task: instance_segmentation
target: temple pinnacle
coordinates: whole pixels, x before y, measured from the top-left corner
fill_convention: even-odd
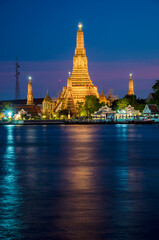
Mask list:
[[[29,82],[31,82],[32,78],[30,75],[28,78]]]
[[[79,21],[78,28],[81,29],[82,29],[82,25]]]

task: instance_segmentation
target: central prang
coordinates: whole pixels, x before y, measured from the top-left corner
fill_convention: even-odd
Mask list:
[[[69,77],[67,81],[67,86],[64,86],[63,89],[62,93],[57,101],[58,103],[55,108],[55,112],[57,112],[61,110],[66,109],[74,113],[75,115],[76,111],[76,107],[78,102],[85,102],[85,97],[88,95],[93,95],[99,98],[99,94],[98,93],[97,88],[92,82],[89,75],[88,68],[88,64],[85,47],[84,46],[84,36],[81,23],[78,23],[78,28],[76,40],[76,45],[75,54],[73,60],[73,69],[71,74],[69,74]]]

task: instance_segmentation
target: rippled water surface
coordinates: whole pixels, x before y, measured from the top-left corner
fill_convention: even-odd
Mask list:
[[[96,240],[100,239],[121,240],[142,240],[159,239],[159,125],[88,125],[72,126],[0,126],[0,239],[18,240],[22,239],[33,240],[46,239],[73,240]]]

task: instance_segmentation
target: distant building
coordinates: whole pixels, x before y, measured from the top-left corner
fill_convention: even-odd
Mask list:
[[[47,93],[46,96],[43,101],[42,104],[42,115],[47,118],[52,118],[53,114],[53,111],[55,107],[55,105],[51,97],[49,96],[48,91],[47,89]]]
[[[132,74],[130,74],[129,84],[128,95],[134,95],[134,88],[133,83]]]
[[[125,109],[119,110],[118,110],[116,114],[116,118],[131,118],[140,114],[139,110],[133,109],[135,108],[130,105],[128,105]]]
[[[18,106],[13,106],[14,116],[14,117],[16,120],[24,118],[24,119],[31,118],[41,118],[41,111],[39,106],[33,105],[16,105]]]
[[[26,111],[23,109],[22,109],[15,114],[14,115],[13,119],[14,117],[14,121],[15,120],[30,119],[31,119],[31,114],[30,114]]]
[[[31,118],[40,118],[41,116],[41,107],[43,99],[44,98],[41,98],[33,99],[32,87],[31,78],[30,76],[29,79],[28,88],[27,99],[8,100],[4,101],[0,101],[0,105],[4,103],[4,102],[8,102],[12,103],[13,107],[13,112],[14,116],[13,117],[17,119],[21,119],[23,115],[24,119],[26,117],[24,116]]]
[[[149,116],[154,117],[159,116],[159,110],[156,104],[146,104],[146,105],[143,111],[143,115],[145,116]]]
[[[134,115],[138,115],[139,114],[139,110],[137,110],[133,107],[130,105],[128,105],[125,109],[126,114],[131,115],[131,116]]]
[[[154,93],[149,93],[148,97],[147,97],[146,102],[147,104],[150,100],[154,100]]]
[[[15,100],[2,100],[0,101],[0,105],[4,103],[5,102],[12,103],[12,105],[16,105],[14,106],[21,105],[26,105],[27,101],[27,99],[19,99]],[[34,104],[40,106],[38,107],[42,108],[42,102],[44,98],[34,98]]]
[[[27,98],[27,102],[25,106],[25,104],[23,105],[13,105],[13,108],[15,116],[16,119],[21,118],[23,117],[21,116],[28,118],[28,117],[31,118],[40,118],[41,116],[41,110],[39,106],[35,105],[33,97],[32,85],[31,81],[31,77],[29,75],[28,89]]]
[[[91,115],[93,118],[94,119],[114,119],[114,117],[116,113],[116,112],[112,110],[112,109],[107,106],[103,106],[105,107],[100,108],[98,111]]]
[[[108,102],[103,92],[103,91],[102,89],[101,94],[99,97],[99,102],[102,103],[102,102],[106,105]]]

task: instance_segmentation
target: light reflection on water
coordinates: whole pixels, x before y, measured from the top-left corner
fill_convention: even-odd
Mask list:
[[[14,144],[14,136],[13,132],[14,130],[14,126],[6,126],[7,135],[6,140],[6,147],[1,167],[3,170],[3,176],[1,176],[0,181],[0,188],[1,192],[0,205],[1,218],[0,225],[0,234],[1,236],[2,234],[5,239],[11,239],[15,235],[19,238],[21,237],[20,232],[21,227],[21,223],[19,219],[20,213],[20,208],[21,202],[20,195],[17,176],[18,176],[18,172],[16,168],[16,156]]]
[[[60,234],[62,239],[63,234],[67,236],[69,240],[70,239],[98,239],[98,232],[96,229],[100,228],[101,224],[102,213],[101,204],[101,199],[99,195],[94,196],[94,192],[98,192],[97,188],[96,177],[96,172],[94,171],[94,167],[87,165],[86,162],[94,159],[94,151],[91,146],[93,139],[93,134],[86,128],[72,128],[70,131],[66,128],[66,135],[70,145],[71,149],[67,148],[66,157],[68,162],[71,167],[64,169],[63,174],[63,180],[67,183],[64,188],[66,192],[61,200],[58,204],[58,208],[61,209],[59,217],[57,223],[60,229],[63,229],[63,233]],[[91,229],[94,228],[94,231]]]
[[[0,144],[1,157],[0,166],[0,224],[1,228],[0,233],[8,239],[90,239],[118,239],[125,240],[152,239],[152,233],[158,235],[159,205],[158,207],[159,193],[155,190],[159,188],[158,174],[159,160],[158,162],[159,151],[158,147],[159,137],[159,125],[147,126],[114,125],[112,126],[86,126],[11,126],[1,127]],[[151,150],[153,145],[153,155]]]

